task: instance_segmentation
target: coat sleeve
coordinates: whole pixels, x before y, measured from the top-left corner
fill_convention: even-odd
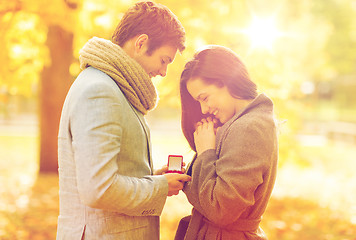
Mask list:
[[[118,166],[117,161],[120,150],[122,137],[122,125],[125,124],[120,122],[120,114],[122,114],[122,106],[118,98],[117,89],[109,84],[100,84],[96,83],[88,87],[78,98],[78,102],[72,110],[70,121],[70,126],[73,142],[73,148],[77,180],[77,186],[80,198],[83,203],[93,208],[105,209],[111,211],[116,211],[131,216],[154,215],[160,215],[162,211],[167,195],[168,189],[167,179],[163,176],[153,176],[149,175],[141,178],[125,176],[118,174]]]
[[[273,150],[270,137],[266,135],[265,127],[255,122],[249,122],[245,124],[235,122],[228,130],[223,140],[221,150],[218,157],[215,150],[208,150],[204,152],[196,159],[192,168],[192,181],[186,184],[184,191],[189,201],[193,206],[196,209],[210,221],[222,226],[230,224],[236,221],[246,209],[253,205],[256,201],[255,190],[264,182],[264,174],[270,166],[270,157]]]

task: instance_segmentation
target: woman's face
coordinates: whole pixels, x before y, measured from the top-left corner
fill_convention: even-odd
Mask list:
[[[233,98],[230,94],[226,86],[220,87],[213,84],[208,84],[204,82],[201,78],[194,78],[187,81],[187,89],[189,93],[194,99],[200,103],[202,112],[204,114],[211,114],[215,116],[220,122],[224,124],[236,114],[239,109],[238,107],[239,105],[238,103],[239,99]]]

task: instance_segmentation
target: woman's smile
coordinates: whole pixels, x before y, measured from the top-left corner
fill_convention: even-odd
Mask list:
[[[238,109],[240,99],[235,98],[231,96],[229,92],[225,86],[219,87],[213,84],[208,84],[200,78],[192,78],[187,83],[187,89],[190,94],[194,99],[200,103],[202,114],[211,114],[215,116],[221,123],[224,123],[234,116]]]

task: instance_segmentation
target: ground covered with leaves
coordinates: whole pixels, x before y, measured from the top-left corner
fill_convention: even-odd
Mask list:
[[[272,198],[262,221],[262,227],[270,239],[297,240],[313,240],[317,239],[334,240],[356,240],[356,225],[351,224],[350,220],[341,213],[319,205],[311,201],[294,198]],[[58,213],[58,177],[54,174],[42,174],[38,176],[35,184],[31,188],[28,203],[26,207],[21,209],[2,209],[0,213],[0,239],[7,240],[21,239],[42,240],[55,239]],[[190,205],[185,202],[184,194],[179,195],[168,199],[161,220],[161,238],[169,240],[173,238],[179,219],[189,212]]]
[[[279,169],[277,183],[268,207],[261,224],[269,239],[288,240],[356,240],[356,207],[355,203],[356,185],[356,178],[354,174],[354,157],[355,150],[328,146],[327,153],[320,148],[303,148],[308,158],[314,158],[313,163],[306,166],[300,166],[296,164],[284,165]],[[0,240],[28,239],[35,240],[46,240],[55,239],[56,234],[58,211],[58,174],[38,174],[37,152],[33,150],[38,148],[38,136],[22,135],[0,136],[0,151],[2,155],[0,162]],[[179,220],[190,212],[191,207],[182,193],[177,196],[168,198],[161,218],[161,239],[166,240],[173,239]],[[154,144],[162,149],[170,148],[164,140],[164,136],[159,135],[153,137]],[[160,152],[156,150],[156,155],[166,156],[166,152]],[[335,160],[335,156],[343,160],[341,164]]]

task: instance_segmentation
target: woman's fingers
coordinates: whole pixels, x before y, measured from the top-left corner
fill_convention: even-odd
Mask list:
[[[208,118],[204,118],[200,121],[195,124],[195,132],[198,133],[202,131],[203,130],[210,130],[215,132],[216,134],[216,129],[214,129],[214,125],[218,122],[217,121],[215,118],[209,117]]]
[[[197,154],[199,155],[203,152],[209,149],[214,149],[215,147],[215,138],[214,123],[212,118],[206,118],[208,119],[203,119],[198,123],[196,125],[196,130],[194,133],[194,141],[196,146]]]

